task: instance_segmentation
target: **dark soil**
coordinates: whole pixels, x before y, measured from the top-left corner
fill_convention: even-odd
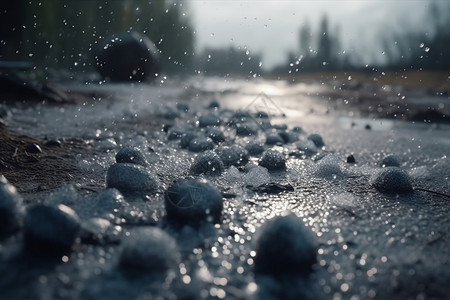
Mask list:
[[[5,126],[0,126],[0,174],[2,174],[17,188],[20,193],[31,193],[42,192],[56,188],[68,182],[74,181],[82,176],[76,165],[75,158],[76,154],[87,154],[92,151],[87,144],[80,140],[73,139],[61,141],[61,146],[45,147],[46,141],[38,140],[24,135],[20,135],[10,131]],[[28,144],[36,144],[42,149],[42,153],[29,153],[26,149]]]

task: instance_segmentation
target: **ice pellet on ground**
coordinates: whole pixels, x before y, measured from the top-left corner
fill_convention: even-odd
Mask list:
[[[317,162],[315,174],[318,177],[320,177],[328,179],[333,179],[342,175],[342,173],[340,165],[340,161],[336,156],[332,155],[327,155]]]
[[[232,165],[236,166],[240,166],[244,165],[248,162],[249,158],[249,156],[248,151],[244,148],[238,145],[235,145],[231,146],[225,146],[217,148],[215,152],[217,153],[223,162],[225,167],[228,167]]]
[[[395,155],[388,155],[380,162],[380,166],[384,168],[385,167],[400,167],[401,163],[401,160],[399,156]]]
[[[236,135],[241,136],[256,136],[258,133],[258,129],[259,129],[257,124],[249,122],[245,122],[247,123],[240,123],[236,124]]]
[[[2,175],[0,175],[0,236],[13,233],[20,229],[23,217],[24,210],[22,197],[18,193],[15,187],[9,183],[7,179]]]
[[[264,148],[263,144],[257,141],[249,141],[245,146],[245,148],[251,156],[258,156],[260,155],[264,152]]]
[[[219,126],[221,122],[219,116],[213,113],[208,113],[210,114],[207,114],[199,116],[198,121],[199,127],[203,128],[209,126]]]
[[[189,144],[189,150],[193,152],[202,152],[206,150],[212,150],[215,146],[215,144],[212,139],[211,139],[207,137],[198,137],[193,139],[192,139]]]
[[[223,132],[219,128],[215,127],[208,127],[205,132],[205,136],[212,139],[216,144],[218,144],[225,141],[225,136]]]
[[[312,141],[316,146],[316,147],[321,148],[325,145],[323,140],[321,136],[319,134],[313,133],[315,134],[310,134],[307,138],[307,139]]]
[[[296,145],[298,150],[300,150],[303,154],[307,156],[311,156],[317,153],[318,151],[317,147],[316,146],[313,141],[312,141],[308,139],[306,140],[302,140],[298,142],[297,143]]]
[[[199,134],[196,132],[195,132],[191,131],[193,132],[188,132],[183,134],[180,140],[180,144],[181,148],[188,148],[190,144],[190,142],[194,139],[199,137]]]
[[[164,273],[170,269],[176,267],[180,256],[175,240],[165,232],[159,228],[155,227],[150,227],[146,228],[141,228],[131,232],[129,237],[125,242],[119,258],[119,266],[122,270],[129,271],[137,271],[148,272],[153,274]]]
[[[139,148],[135,147],[124,147],[116,154],[115,158],[117,163],[130,163],[145,166],[147,165],[147,161],[142,153]]]
[[[260,229],[256,240],[255,273],[277,276],[278,275],[287,275],[308,276],[312,271],[312,267],[316,261],[317,246],[316,241],[312,233],[303,223],[303,221],[294,214],[276,217],[267,221]]]
[[[217,223],[219,222],[222,214],[223,204],[223,200],[220,191],[205,180],[181,179],[168,188],[165,194],[165,206],[168,220],[174,223],[197,225],[206,221],[208,222]]]
[[[155,175],[151,173],[141,166],[132,164],[120,163],[111,165],[107,172],[106,179],[107,187],[111,188],[115,188],[122,192],[152,192],[156,190],[158,186],[158,179]]]
[[[268,145],[283,145],[285,142],[283,138],[277,133],[273,133],[268,135],[267,134],[265,144]]]
[[[270,171],[277,171],[286,169],[286,160],[282,153],[279,152],[275,150],[268,150],[263,153],[262,157],[259,162],[259,165],[266,168]]]
[[[174,140],[179,139],[185,134],[189,132],[193,131],[193,129],[191,126],[185,125],[175,125],[168,130],[168,140]]]
[[[241,185],[242,183],[243,175],[235,166],[231,166],[222,174],[221,181],[222,179],[224,183],[230,185]]]
[[[270,174],[266,168],[260,166],[256,166],[252,168],[245,174],[244,180],[245,178],[245,185],[248,186],[254,186],[254,187],[269,183],[271,180]]]
[[[77,213],[66,205],[47,205],[39,204],[29,208],[24,219],[24,238],[25,248],[36,254],[44,256],[69,252],[74,244],[78,235],[80,228],[80,223]]]
[[[224,170],[224,165],[220,157],[214,152],[210,150],[205,151],[196,156],[192,165],[191,166],[190,170],[192,174],[197,175],[203,174],[210,175],[220,175]]]
[[[397,167],[386,167],[379,171],[375,176],[372,183],[375,188],[382,193],[403,194],[412,192],[412,185],[408,174],[403,170]]]

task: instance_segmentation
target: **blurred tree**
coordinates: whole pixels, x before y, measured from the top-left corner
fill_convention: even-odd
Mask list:
[[[328,20],[326,15],[324,15],[321,21],[319,32],[318,48],[317,53],[317,59],[319,64],[321,63],[324,69],[333,64],[334,62],[331,61],[332,57],[332,44],[332,39],[330,36],[328,25]]]
[[[206,48],[198,57],[197,65],[202,72],[207,75],[222,75],[220,76],[231,75],[256,76],[262,73],[261,64],[261,54],[251,54],[249,50],[244,48],[244,49],[232,47],[227,48]]]
[[[446,12],[450,11],[450,2],[435,0],[430,0],[426,17],[427,23],[418,30],[418,28],[408,29],[388,35],[383,31],[382,43],[386,58],[384,65],[385,68],[398,69],[435,69],[450,70],[450,49],[448,45],[450,45],[450,15]]]
[[[169,73],[190,71],[194,48],[194,30],[189,19],[189,10],[184,2],[177,0],[160,0],[156,1],[136,0],[67,0],[19,1],[1,1],[0,8],[0,41],[5,47],[1,46],[0,55],[11,57],[14,53],[18,58],[33,61],[40,67],[66,68],[77,71],[92,69],[92,57],[100,41],[114,33],[133,30],[148,35],[155,43],[161,52],[163,70]]]
[[[24,3],[20,1],[1,1],[0,4],[0,60],[16,60],[20,57],[18,52],[20,47],[24,23],[24,15],[23,13]]]

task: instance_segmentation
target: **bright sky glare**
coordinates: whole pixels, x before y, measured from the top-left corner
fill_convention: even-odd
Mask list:
[[[220,47],[225,46],[246,47],[252,52],[262,53],[263,57],[263,67],[269,69],[276,65],[286,61],[287,52],[299,50],[299,29],[305,22],[309,23],[313,31],[317,33],[319,22],[323,16],[327,15],[332,32],[339,25],[339,37],[342,45],[342,49],[359,57],[364,61],[368,63],[382,60],[382,47],[379,41],[381,36],[387,31],[396,31],[401,32],[406,28],[417,26],[424,18],[425,12],[429,4],[428,0],[348,0],[344,1],[322,0],[313,1],[309,0],[274,1],[248,0],[244,1],[232,0],[189,0],[189,5],[196,31],[196,43],[199,50],[205,47]]]

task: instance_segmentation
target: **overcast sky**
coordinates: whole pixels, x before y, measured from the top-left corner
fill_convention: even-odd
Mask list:
[[[196,40],[198,49],[202,49],[206,46],[218,47],[223,46],[247,47],[250,51],[261,53],[263,57],[263,67],[270,68],[285,61],[287,52],[299,48],[298,36],[300,27],[307,21],[316,32],[321,18],[326,14],[331,28],[340,25],[340,38],[343,50],[359,57],[367,63],[382,59],[382,46],[380,42],[380,36],[396,31],[401,31],[416,26],[418,22],[422,23],[430,1],[425,0],[358,0],[336,1],[338,0],[309,1],[303,0],[279,1],[249,0],[245,1],[233,0],[190,0],[188,3],[196,31]]]

